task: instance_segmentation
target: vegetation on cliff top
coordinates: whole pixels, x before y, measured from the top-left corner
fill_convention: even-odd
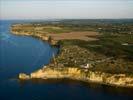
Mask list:
[[[60,40],[59,42],[61,45],[61,54],[54,59],[58,62],[59,66],[69,66],[81,66],[87,64],[91,62],[96,62],[98,58],[102,60],[110,58],[113,58],[106,61],[101,62],[93,64],[91,65],[94,67],[90,67],[89,70],[106,72],[111,73],[120,73],[133,74],[133,20],[82,20],[60,20],[62,21],[49,22],[45,23],[41,22],[39,23],[21,24],[17,26],[13,25],[14,28],[13,31],[24,32],[32,33],[37,34],[37,33],[42,34],[46,34],[53,33],[55,34],[67,32],[75,32],[90,31],[94,31],[99,32],[100,35],[96,36],[92,36],[98,39],[95,41],[88,41],[73,39],[75,40]],[[67,54],[66,51],[70,51]],[[66,63],[68,64],[64,64],[64,62]]]

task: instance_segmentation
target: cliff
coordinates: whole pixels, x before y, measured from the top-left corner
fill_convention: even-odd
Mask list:
[[[36,34],[33,30],[33,32],[24,31],[21,31],[18,29],[22,27],[18,25],[13,25],[15,26],[12,26],[10,30],[12,34],[16,35],[29,36],[35,37],[41,39],[42,41],[46,41],[50,43],[52,45],[57,45],[58,43],[57,42],[59,41],[54,40],[52,37],[47,34],[43,33],[37,33],[36,31]]]
[[[133,87],[133,78],[130,76],[128,76],[124,74],[112,74],[106,73],[95,71],[90,71],[85,69],[77,68],[68,67],[56,68],[47,67],[45,66],[44,68],[40,69],[37,71],[30,74],[30,75],[19,74],[19,79],[32,79],[36,78],[47,79],[52,79],[56,78],[57,79],[66,78],[76,80],[84,81],[89,82],[93,82],[109,85],[119,86],[126,87]],[[25,78],[23,77],[24,75],[25,77]]]

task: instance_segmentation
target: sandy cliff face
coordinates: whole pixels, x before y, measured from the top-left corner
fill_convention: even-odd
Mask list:
[[[112,85],[118,86],[129,87],[133,87],[133,78],[131,76],[127,76],[124,74],[110,74],[106,73],[89,71],[89,70],[87,71],[83,69],[75,68],[67,67],[69,68],[54,68],[46,67],[48,68],[43,68],[35,72],[31,73],[32,74],[28,77],[32,78],[30,79],[35,78],[48,79],[57,78],[55,79],[63,78],[67,78],[71,79],[84,81],[89,82],[95,82],[103,84]],[[25,77],[21,78],[21,76],[20,74],[19,77],[21,79],[25,79],[23,78]],[[22,75],[24,76],[23,74]]]
[[[29,32],[25,31],[27,32],[23,31],[18,31],[13,29],[15,28],[12,28],[10,29],[11,33],[12,33],[16,35],[29,36],[35,37],[41,39],[43,41],[47,41],[52,45],[57,45],[57,43],[58,41],[51,39],[50,40],[50,36],[47,34],[48,35],[44,34],[46,33],[42,34],[37,33],[35,34],[31,32]]]
[[[44,79],[49,78],[77,78],[75,77],[80,78],[79,76],[81,76],[81,71],[76,68],[59,68],[61,69],[57,68],[59,69],[55,68],[44,68],[42,69],[41,69],[35,72],[31,73],[31,78],[46,78]]]

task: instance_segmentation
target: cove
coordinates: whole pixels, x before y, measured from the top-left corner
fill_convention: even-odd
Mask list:
[[[17,22],[9,21],[3,21],[0,23],[2,23],[0,27],[1,28],[0,37],[0,55],[1,55],[0,59],[1,73],[3,74],[7,72],[7,73],[17,75],[20,71],[28,73],[34,71],[36,69],[37,69],[43,65],[47,64],[49,63],[51,58],[52,58],[53,53],[56,54],[58,50],[57,48],[54,48],[50,46],[47,42],[44,42],[40,40],[31,37],[21,36],[16,36],[11,34],[10,31],[10,26],[11,24]]]

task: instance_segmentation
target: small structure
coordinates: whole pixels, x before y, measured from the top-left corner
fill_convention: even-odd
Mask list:
[[[81,65],[81,68],[88,69],[94,67],[89,63],[86,65]]]
[[[130,44],[127,43],[122,43],[122,45],[126,46]]]
[[[102,30],[102,28],[100,27],[97,29]]]
[[[129,34],[133,34],[133,32],[129,32]]]

